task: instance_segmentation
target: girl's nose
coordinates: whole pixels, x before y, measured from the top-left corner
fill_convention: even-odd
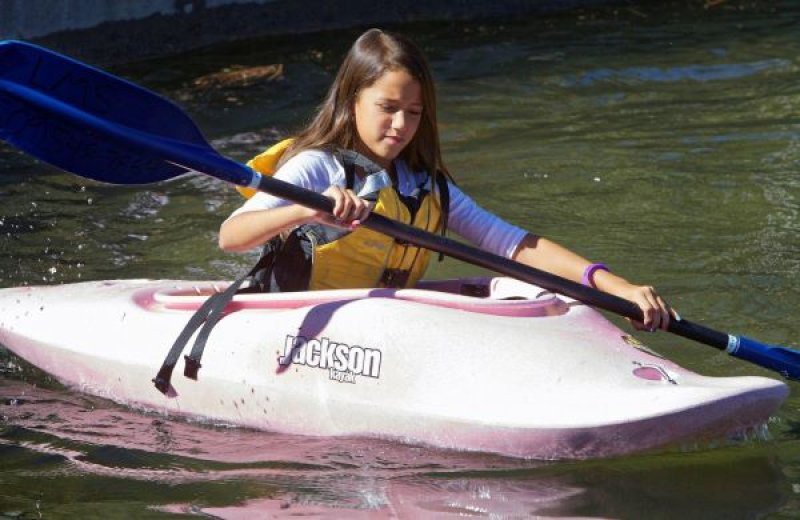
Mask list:
[[[394,113],[392,121],[392,127],[395,129],[401,129],[405,126],[406,118],[404,110],[399,110]]]

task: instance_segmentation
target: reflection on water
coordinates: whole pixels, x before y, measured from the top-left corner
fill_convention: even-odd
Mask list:
[[[438,82],[443,142],[448,165],[466,192],[514,223],[555,238],[632,279],[657,285],[683,314],[701,323],[779,344],[799,346],[800,326],[794,317],[800,305],[800,121],[800,8],[795,2],[671,2],[498,23],[416,25],[402,28],[428,52]],[[652,518],[713,518],[796,517],[800,511],[800,387],[792,382],[792,395],[769,426],[770,440],[594,462],[552,464],[438,450],[364,439],[314,439],[187,422],[142,414],[64,389],[0,349],[0,514],[16,518],[151,517],[190,514],[229,518],[301,515],[321,517],[409,518],[442,516]],[[253,255],[225,255],[215,247],[218,225],[242,201],[234,191],[212,178],[194,177],[148,187],[105,186],[63,174],[3,146],[0,157],[0,286],[136,277],[207,279],[234,277],[249,265]],[[321,98],[343,53],[360,29],[312,36],[242,42],[174,58],[123,66],[115,71],[164,94],[188,110],[219,152],[243,161],[303,124]],[[646,342],[679,364],[708,375],[772,374],[708,348],[659,333]],[[473,274],[479,270],[450,260],[432,266],[431,277]]]
[[[518,519],[532,515],[606,517],[708,518],[709,510],[718,518],[748,517],[778,508],[784,501],[784,478],[767,445],[656,455],[612,461],[555,464],[402,445],[378,440],[301,437],[189,422],[140,413],[58,388],[39,388],[20,382],[4,381],[0,387],[6,397],[0,408],[5,423],[0,440],[4,485],[21,490],[14,500],[0,499],[2,508],[18,507],[27,513],[37,510],[60,515],[63,502],[71,502],[71,514],[87,514],[100,485],[104,495],[130,501],[131,512],[159,511],[213,514],[222,518],[244,518],[256,514],[279,513],[336,517],[345,513],[371,518],[417,518],[421,516],[487,516]],[[57,477],[59,489],[43,488],[44,482]]]

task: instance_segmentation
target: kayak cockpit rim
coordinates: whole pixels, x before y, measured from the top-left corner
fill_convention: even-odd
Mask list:
[[[504,277],[423,281],[415,287],[398,289],[389,288],[348,289],[278,293],[239,293],[234,298],[225,312],[248,310],[268,310],[275,311],[295,309],[337,301],[350,301],[371,298],[388,298],[488,315],[515,317],[539,317],[563,315],[569,310],[567,302],[543,288]],[[152,311],[196,311],[209,296],[224,291],[230,282],[177,282],[169,288],[161,287],[143,289],[135,294],[134,299],[138,305]]]

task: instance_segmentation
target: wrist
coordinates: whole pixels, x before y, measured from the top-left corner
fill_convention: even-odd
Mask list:
[[[299,204],[293,204],[293,212],[292,225],[300,225],[308,223],[312,221],[316,221],[325,216],[327,214]]]

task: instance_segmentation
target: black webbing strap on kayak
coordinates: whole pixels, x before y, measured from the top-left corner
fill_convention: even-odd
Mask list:
[[[211,331],[218,321],[222,318],[225,309],[231,301],[242,284],[252,273],[248,273],[248,275],[240,278],[235,281],[223,292],[214,295],[208,299],[213,300],[203,325],[188,356],[184,356],[185,361],[184,376],[197,381],[197,374],[201,366],[200,361]]]
[[[248,273],[236,280],[222,292],[209,296],[193,315],[171,347],[156,376],[152,381],[158,390],[165,394],[169,391],[172,373],[181,353],[191,337],[198,328],[205,323],[196,340],[190,355],[185,357],[185,366],[184,375],[191,379],[197,380],[197,373],[201,365],[200,361],[210,333],[214,326],[222,317],[225,309],[245,281],[252,278],[256,272],[265,267],[272,259],[271,255],[265,255],[259,261]]]

